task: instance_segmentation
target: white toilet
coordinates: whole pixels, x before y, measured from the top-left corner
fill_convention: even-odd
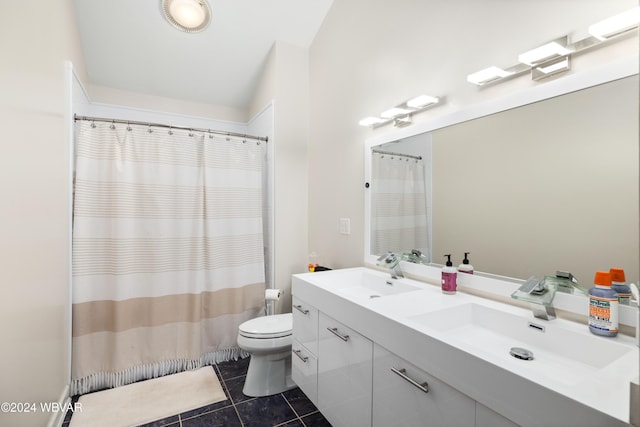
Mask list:
[[[267,396],[283,392],[296,386],[291,379],[292,314],[271,315],[252,319],[240,324],[237,340],[239,347],[251,354],[250,362],[243,389],[243,393],[248,396],[255,397]]]

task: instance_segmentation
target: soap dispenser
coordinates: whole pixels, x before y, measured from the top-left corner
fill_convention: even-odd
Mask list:
[[[471,252],[465,252],[463,262],[458,267],[458,271],[462,273],[472,274],[474,273],[474,269],[472,265],[471,265],[469,261],[468,256]]]
[[[451,254],[446,254],[448,255],[444,255],[447,259],[446,265],[442,269],[442,283],[441,287],[444,294],[455,294],[457,289],[457,269],[453,265],[451,261]]]

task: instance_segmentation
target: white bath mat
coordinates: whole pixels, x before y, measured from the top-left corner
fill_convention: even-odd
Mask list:
[[[207,366],[196,370],[169,375],[124,386],[84,395],[79,398],[81,409],[76,410],[71,418],[70,427],[115,427],[135,426],[164,418],[227,399],[212,366]]]

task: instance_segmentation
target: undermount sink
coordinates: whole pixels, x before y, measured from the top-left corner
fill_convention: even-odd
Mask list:
[[[420,287],[412,285],[401,279],[393,279],[376,274],[371,274],[363,273],[355,280],[351,281],[347,281],[340,285],[333,288],[335,292],[349,299],[354,300],[362,301],[410,292],[420,290]]]
[[[595,370],[603,369],[616,360],[628,353],[631,349],[612,340],[564,328],[554,322],[547,322],[473,303],[468,303],[454,307],[409,317],[408,319],[441,334],[450,343],[489,361],[518,370],[522,369],[558,382],[571,385],[589,378]],[[523,349],[531,353],[533,358],[529,360],[521,358],[521,353],[512,354],[514,348]]]

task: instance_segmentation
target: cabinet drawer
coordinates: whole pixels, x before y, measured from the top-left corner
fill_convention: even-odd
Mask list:
[[[294,296],[292,302],[293,324],[293,338],[308,349],[312,354],[317,355],[318,329],[318,310],[311,305],[299,299]]]
[[[378,345],[374,345],[373,378],[373,427],[381,427],[400,426],[404,427],[417,426],[438,426],[473,427],[475,423],[475,401],[432,376]]]
[[[308,351],[299,341],[293,338],[292,347],[292,379],[312,402],[317,406],[318,389],[317,388],[317,370],[318,362],[316,356]]]

